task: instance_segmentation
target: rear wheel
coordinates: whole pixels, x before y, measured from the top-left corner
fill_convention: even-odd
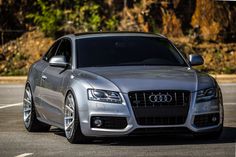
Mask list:
[[[37,120],[35,106],[34,108],[34,103],[30,86],[27,84],[25,88],[25,90],[23,102],[23,118],[25,127],[29,132],[33,132],[48,131],[50,129],[50,125],[45,124]]]
[[[69,92],[66,97],[65,101],[64,118],[64,125],[65,133],[67,140],[71,143],[86,143],[88,142],[88,138],[82,134],[80,126],[80,124],[78,112],[77,106],[73,95],[71,92]]]

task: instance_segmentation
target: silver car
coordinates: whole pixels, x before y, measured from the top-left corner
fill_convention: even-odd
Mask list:
[[[197,137],[218,138],[222,132],[224,116],[223,115],[223,104],[221,91],[215,79],[205,73],[199,72],[191,67],[195,65],[200,65],[204,62],[202,57],[198,55],[191,55],[187,57],[182,53],[164,36],[148,33],[124,32],[105,33],[87,33],[67,35],[60,38],[55,42],[42,58],[31,66],[25,87],[25,91],[23,103],[23,111],[24,123],[27,130],[31,132],[38,131],[48,131],[51,125],[65,130],[65,135],[70,143],[81,143],[86,142],[93,137],[99,137],[137,135],[149,135],[165,133],[190,133]]]

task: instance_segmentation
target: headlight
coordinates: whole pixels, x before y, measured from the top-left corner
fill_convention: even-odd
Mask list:
[[[217,88],[210,88],[206,89],[200,90],[197,92],[197,97],[196,101],[197,103],[202,102],[208,101],[210,100],[218,97],[218,93]]]
[[[199,90],[197,93],[196,103],[194,107],[194,108],[195,113],[202,113],[206,112],[219,111],[219,100],[215,98],[218,98],[218,94],[219,90],[218,88],[207,88],[209,89]]]
[[[218,100],[211,100],[213,101],[208,101],[204,102],[196,103],[194,107],[194,112],[197,113],[203,113],[208,112],[219,111],[219,104]]]
[[[92,89],[88,89],[88,99],[91,100],[104,102],[115,103],[122,103],[122,99],[119,93],[120,92],[110,91],[104,90]]]

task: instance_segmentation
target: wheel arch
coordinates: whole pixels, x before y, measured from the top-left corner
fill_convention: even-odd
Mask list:
[[[75,100],[76,106],[77,104],[78,110],[76,111],[84,110],[88,110],[88,106],[87,104],[88,100],[87,95],[87,91],[88,87],[85,85],[84,84],[84,83],[77,80],[75,80],[69,84],[66,89],[64,93],[64,105],[65,103],[66,97],[70,91],[73,95]]]

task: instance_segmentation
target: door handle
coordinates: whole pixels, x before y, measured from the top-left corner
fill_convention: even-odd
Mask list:
[[[45,80],[47,79],[47,76],[43,75],[42,74],[42,79]]]

